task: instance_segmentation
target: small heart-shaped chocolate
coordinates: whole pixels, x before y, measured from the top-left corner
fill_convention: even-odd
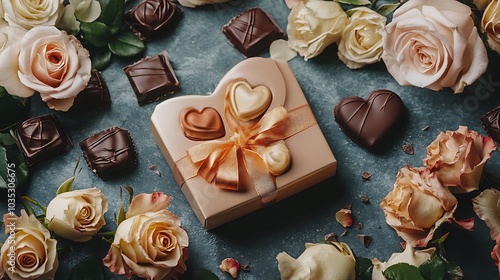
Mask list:
[[[265,86],[258,86],[253,88],[245,81],[241,80],[236,82],[231,86],[229,94],[229,99],[231,110],[236,117],[241,121],[245,122],[256,118],[263,114],[267,110],[271,103],[272,99],[272,94],[269,88]]]
[[[184,132],[184,135],[189,139],[196,141],[202,141],[211,140],[224,137],[225,135],[225,129],[220,114],[214,108],[210,107],[205,107],[200,111],[192,107],[188,107],[183,110],[180,115],[180,124]]]
[[[392,135],[396,132],[399,126],[402,122],[405,111],[405,107],[400,97],[392,91],[382,89],[371,92],[366,100],[356,96],[345,97],[334,107],[334,117],[341,130],[355,142],[369,151],[375,151]]]

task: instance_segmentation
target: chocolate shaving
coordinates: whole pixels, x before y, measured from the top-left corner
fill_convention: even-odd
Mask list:
[[[363,180],[366,181],[370,180],[370,179],[372,175],[372,174],[366,171],[363,171],[361,175]]]
[[[424,127],[420,130],[424,131],[427,131],[429,128],[428,124],[427,126]]]
[[[358,234],[357,236],[358,240],[362,243],[365,248],[369,246],[372,241],[372,237],[369,235],[362,234]]]
[[[161,174],[159,170],[158,170],[156,165],[152,164],[150,166],[149,164],[149,169],[153,171],[154,171],[155,174],[159,176],[161,176]]]
[[[324,236],[324,240],[327,241],[339,242],[338,241],[337,234],[334,232],[330,233],[329,233]]]
[[[362,223],[360,222],[359,221],[355,228],[357,230],[361,230],[363,227]]]
[[[250,267],[249,264],[242,264],[240,267],[241,270],[244,271],[250,271]]]
[[[361,201],[364,203],[369,203],[370,202],[368,197],[366,196],[368,195],[362,194],[361,197]]]
[[[346,209],[351,210],[352,205],[349,203],[348,203],[344,205],[342,209]]]
[[[405,143],[402,147],[404,152],[410,155],[413,155],[414,153],[413,145],[410,143],[406,144]]]
[[[346,230],[339,236],[343,237],[347,235],[348,231]]]

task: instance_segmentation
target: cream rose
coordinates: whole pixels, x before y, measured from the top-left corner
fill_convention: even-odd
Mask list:
[[[61,16],[63,11],[63,0],[40,0],[36,1],[26,0],[1,0],[3,5],[5,19],[12,26],[18,26],[28,30],[36,26],[53,26],[57,23]]]
[[[347,244],[344,243],[332,242],[332,244],[315,244],[309,243],[305,244],[306,250],[296,259],[284,252],[277,254],[278,266],[282,280],[303,279],[326,280],[354,280],[356,277],[356,261],[353,253]]]
[[[91,63],[88,52],[74,36],[70,36],[54,27],[39,26],[30,30],[23,36],[21,40],[10,45],[0,54],[0,83],[10,94],[25,98],[33,95],[36,90],[51,109],[66,111],[71,107],[77,95],[86,87],[91,75]]]
[[[290,48],[296,51],[307,60],[320,54],[327,46],[340,40],[343,31],[348,22],[347,15],[339,4],[333,1],[309,0],[303,0],[293,7],[288,17],[287,31],[289,40],[288,43]]]
[[[349,10],[348,13],[352,13],[349,19],[349,23],[345,28],[338,44],[338,55],[340,59],[348,67],[352,69],[362,68],[365,65],[374,63],[380,61],[383,50],[383,41],[384,29],[386,22],[386,18],[378,13],[366,7],[360,7]]]
[[[182,5],[186,7],[194,8],[197,6],[205,5],[210,4],[224,3],[228,1],[229,0],[178,0],[178,2]]]
[[[488,136],[483,137],[476,132],[468,130],[466,126],[460,126],[458,130],[454,131],[446,131],[446,133],[441,132],[438,136],[427,148],[427,156],[423,161],[426,166],[438,176],[443,185],[451,187],[453,192],[470,192],[478,189],[478,185],[482,174],[483,168],[487,160],[491,157],[491,153],[495,150],[495,145],[492,139]]]
[[[417,247],[425,247],[432,238],[435,230],[443,223],[452,218],[457,204],[457,200],[449,190],[442,185],[435,174],[431,174],[428,169],[422,168],[413,168],[408,166],[399,170],[393,190],[381,201],[380,206],[384,211],[387,223],[397,231],[398,235],[402,237],[410,246]]]
[[[500,2],[497,0],[493,0],[486,8],[483,14],[481,21],[481,30],[486,33],[488,46],[493,50],[498,53],[500,53]]]
[[[107,255],[103,260],[104,264],[113,272],[119,274],[135,275],[148,279],[176,279],[182,275],[186,269],[185,261],[189,258],[188,247],[189,242],[187,233],[182,227],[178,217],[164,208],[168,207],[171,198],[161,193],[145,194],[134,197],[129,207],[127,219],[120,223],[116,231],[114,241]]]
[[[485,9],[492,0],[473,0],[473,4],[475,4],[477,8],[481,11],[484,11]]]
[[[406,246],[405,250],[401,253],[393,253],[387,262],[381,262],[376,258],[372,260],[373,267],[372,274],[372,280],[383,280],[387,279],[383,275],[383,271],[384,271],[391,266],[400,263],[406,263],[413,266],[418,267],[426,261],[430,260],[436,249],[435,247],[429,248],[422,250],[416,250],[410,246]]]
[[[48,228],[53,231],[56,235],[73,241],[82,242],[90,240],[105,224],[104,215],[108,209],[108,203],[102,191],[96,188],[88,188],[90,189],[77,190],[61,193],[51,200],[47,207],[46,216],[46,220],[48,224]]]
[[[15,217],[8,214],[4,215],[5,233],[10,235],[3,245],[1,249],[0,279],[12,280],[39,279],[49,280],[54,279],[55,273],[58,267],[57,248],[57,241],[50,238],[50,233],[37,219],[34,215],[28,216],[24,210],[21,210],[21,217]]]
[[[488,64],[486,49],[478,34],[471,15],[471,8],[455,0],[413,0],[405,3],[394,12],[392,21],[386,27],[386,35],[384,39],[384,52],[382,58],[390,73],[400,85],[406,86],[411,85],[438,91],[445,87],[451,87],[456,94],[462,92],[465,86],[470,85],[484,73]]]

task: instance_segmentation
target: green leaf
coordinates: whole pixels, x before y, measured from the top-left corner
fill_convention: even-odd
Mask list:
[[[28,167],[26,163],[25,162],[21,162],[23,163],[17,165],[16,170],[17,187],[20,187],[25,185],[28,183],[29,177]]]
[[[57,195],[67,192],[72,191],[73,188],[72,188],[75,177],[73,177],[75,176],[71,177],[61,184],[56,192],[56,196]]]
[[[356,6],[369,5],[372,3],[368,0],[339,0],[337,1],[343,4],[353,5]]]
[[[383,273],[384,277],[388,280],[398,280],[402,279],[409,280],[424,280],[424,279],[420,274],[418,268],[407,263],[398,263],[387,268]]]
[[[46,211],[47,208],[39,203],[39,202],[34,199],[33,199],[28,196],[22,196],[21,198],[22,200],[30,203],[36,206],[42,210],[45,215]],[[27,203],[22,202],[26,205]]]
[[[123,21],[123,17],[125,10],[124,0],[100,0],[101,10],[101,14],[97,21],[106,24],[110,30],[113,35],[117,33],[120,29]]]
[[[0,179],[1,177],[0,184],[0,189],[7,189],[8,187],[7,178],[7,153],[5,148],[1,146],[0,147]]]
[[[2,112],[2,116],[0,118],[0,130],[4,130],[15,124],[25,118],[28,112],[29,98],[22,98],[9,94],[4,88],[0,86],[0,112]]]
[[[7,133],[0,133],[0,176],[2,179],[0,182],[0,189],[8,189],[10,184],[10,188],[12,188],[12,184],[14,184],[14,188],[18,188],[25,185],[29,179],[28,168],[24,157],[17,144],[17,140],[14,138],[13,134]]]
[[[145,46],[143,41],[136,35],[132,31],[128,30],[124,30],[119,33],[109,42],[108,47],[111,51],[113,53],[118,56],[125,57],[130,57],[138,54],[144,50]]]
[[[107,45],[109,41],[112,36],[111,30],[103,23],[94,21],[90,23],[81,22],[81,31],[83,39],[84,39],[91,44],[97,47],[102,47]]]
[[[390,4],[384,4],[379,7],[376,11],[378,13],[382,15],[382,16],[386,16],[390,14],[396,10],[399,6],[402,3],[394,3]]]
[[[104,268],[103,264],[100,258],[90,257],[77,264],[72,270],[70,276],[69,280],[105,280]]]
[[[356,257],[356,267],[357,275],[356,279],[359,280],[371,280],[372,278],[373,265],[371,260],[366,258],[360,257]]]
[[[106,47],[107,48],[100,48],[92,50],[89,50],[91,54],[91,59],[93,68],[97,70],[102,70],[109,66],[111,63],[112,54],[110,50]]]
[[[418,269],[423,277],[426,279],[433,280],[444,280],[446,266],[439,256],[435,255],[433,255],[433,257],[429,260],[421,264]]]
[[[122,202],[120,206],[119,211],[116,218],[117,226],[119,226],[121,222],[122,222],[126,219],[126,215],[125,214],[123,202]]]
[[[188,270],[186,274],[182,279],[199,280],[219,280],[219,278],[211,271],[207,269],[197,269],[199,270],[190,271]]]
[[[125,188],[123,189],[127,190],[127,191],[129,195],[129,204],[130,204],[134,195],[134,192],[132,187],[127,185],[123,187]]]

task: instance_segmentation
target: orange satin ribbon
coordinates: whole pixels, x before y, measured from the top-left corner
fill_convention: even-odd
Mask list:
[[[241,122],[230,112],[229,104],[226,100],[224,109],[227,125],[234,133],[228,140],[215,140],[204,142],[187,150],[187,156],[180,159],[176,162],[176,167],[182,177],[183,183],[193,177],[200,176],[210,183],[214,182],[218,188],[237,191],[240,187],[239,172],[243,170],[249,175],[250,180],[261,199],[261,203],[266,204],[272,202],[276,199],[277,190],[275,176],[270,173],[266,164],[260,154],[261,150],[270,144],[290,137],[316,124],[316,120],[308,104],[303,105],[287,112],[284,107],[280,106],[265,114],[259,119],[255,121]]]

